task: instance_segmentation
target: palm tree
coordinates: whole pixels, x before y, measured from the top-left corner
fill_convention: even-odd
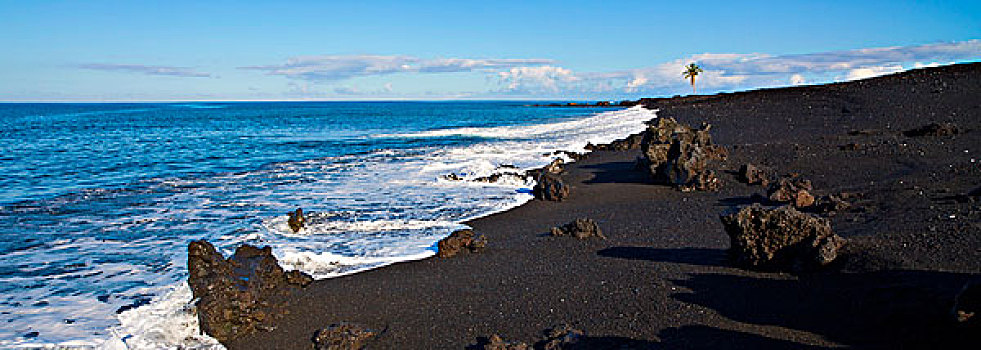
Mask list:
[[[694,95],[696,90],[695,87],[695,77],[704,70],[695,63],[690,63],[685,69],[682,74],[685,79],[690,79],[693,91]]]

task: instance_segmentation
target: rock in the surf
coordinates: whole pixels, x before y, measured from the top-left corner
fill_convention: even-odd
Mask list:
[[[569,196],[570,192],[570,187],[566,184],[563,181],[559,175],[544,171],[537,178],[537,182],[533,189],[533,194],[536,199],[551,201],[561,201]]]
[[[580,239],[584,239],[594,237],[606,239],[596,222],[590,219],[584,218],[580,218],[568,223],[561,227],[552,227],[550,231],[552,236],[571,236]]]
[[[478,252],[486,246],[487,240],[485,236],[476,234],[471,230],[465,229],[455,231],[449,236],[439,241],[437,245],[438,249],[437,256],[441,258],[447,258],[452,257],[464,250],[472,252]]]
[[[818,268],[828,264],[837,258],[838,251],[843,245],[845,240],[832,232],[829,221],[799,212],[791,206],[785,206],[774,209],[769,209],[755,204],[731,214],[722,216],[722,223],[730,239],[730,256],[738,266],[752,269],[765,270],[798,271]]]
[[[303,227],[306,221],[301,208],[298,208],[294,211],[289,213],[289,217],[287,222],[291,230],[295,233],[300,231]]]
[[[316,332],[313,337],[314,349],[319,350],[356,350],[365,348],[369,340],[377,335],[377,331],[371,330],[356,324],[341,323],[339,324],[333,324]]]
[[[188,264],[189,274],[188,281],[197,304],[198,319],[202,331],[220,341],[227,341],[259,330],[271,328],[267,325],[281,315],[286,304],[282,297],[288,294],[294,289],[304,287],[313,281],[312,277],[298,271],[284,271],[278,264],[269,247],[259,248],[248,245],[239,246],[231,257],[226,260],[209,242],[202,240],[190,242],[188,249]]]

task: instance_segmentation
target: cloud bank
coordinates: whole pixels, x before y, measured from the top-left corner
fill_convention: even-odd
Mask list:
[[[705,70],[697,79],[698,88],[705,90],[715,91],[827,81],[861,79],[944,62],[951,62],[981,59],[981,39],[958,42],[939,43],[913,46],[875,48],[790,55],[715,53],[698,54],[648,67],[610,72],[577,72],[557,66],[518,67],[498,73],[501,92],[512,95],[537,95],[548,94],[571,95],[626,94],[652,94],[675,93],[685,91],[688,83],[681,78],[682,67],[690,62],[698,62]]]
[[[81,64],[76,67],[78,68],[92,70],[132,73],[136,73],[149,75],[183,77],[212,77],[212,74],[202,72],[198,72],[186,67],[159,66],[134,64],[117,64],[95,63]]]
[[[342,80],[357,77],[381,75],[400,73],[439,73],[489,71],[521,66],[536,66],[554,63],[551,59],[479,59],[461,58],[425,59],[409,56],[353,55],[325,55],[323,56],[302,56],[290,58],[285,64],[238,67],[241,69],[263,71],[270,75],[277,75],[295,79],[317,82]]]

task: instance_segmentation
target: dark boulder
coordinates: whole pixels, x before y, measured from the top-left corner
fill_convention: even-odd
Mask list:
[[[815,198],[808,192],[812,190],[812,186],[810,181],[799,177],[782,177],[770,185],[768,192],[768,197],[771,201],[779,203],[790,203],[799,208],[803,208],[808,207],[814,204]]]
[[[483,249],[486,245],[487,241],[485,236],[481,235],[477,235],[471,230],[465,229],[455,231],[449,236],[439,241],[437,245],[438,249],[437,256],[441,258],[448,258],[456,255],[461,251],[465,249],[471,252],[477,252]]]
[[[551,228],[551,236],[572,236],[580,239],[584,239],[593,237],[597,237],[602,239],[606,239],[596,222],[590,219],[579,218],[561,227],[555,227]]]
[[[952,123],[933,123],[902,132],[904,135],[910,137],[935,136],[952,136],[960,133],[959,127]]]
[[[288,224],[292,231],[295,233],[300,231],[304,225],[306,221],[301,208],[298,208],[294,211],[289,213]]]
[[[739,180],[748,184],[758,184],[765,187],[769,185],[770,179],[769,172],[764,169],[753,164],[746,163],[741,166],[738,172],[738,176]]]
[[[711,126],[706,124],[699,129],[695,129],[680,123],[672,118],[662,117],[648,127],[641,145],[648,169],[656,183],[671,185],[684,190],[717,190],[721,184],[714,172],[709,167],[713,161],[724,159],[728,156],[726,149],[712,144],[710,133]]]
[[[365,348],[367,342],[379,333],[354,324],[340,323],[342,324],[333,324],[316,332],[313,337],[314,349],[319,350],[356,350]]]
[[[844,239],[833,233],[828,220],[811,216],[800,212],[790,206],[785,206],[774,209],[769,209],[755,204],[731,214],[722,216],[722,223],[730,239],[730,256],[738,266],[761,270],[797,271],[818,268],[828,264],[836,259],[838,250],[844,245]]]
[[[537,181],[533,189],[533,194],[536,199],[552,201],[561,201],[569,196],[570,192],[570,187],[563,182],[560,176],[546,171],[542,173],[538,176]]]
[[[304,287],[313,281],[312,277],[298,271],[285,272],[278,264],[269,247],[260,249],[249,245],[241,245],[232,256],[226,260],[208,241],[200,240],[189,243],[188,251],[189,284],[194,298],[198,300],[197,309],[201,330],[218,340],[223,342],[263,329],[269,329],[268,325],[273,319],[282,315],[282,310],[286,305],[282,298],[294,289]]]
[[[839,196],[833,195],[825,195],[816,199],[813,206],[809,209],[817,213],[823,214],[828,216],[832,216],[839,212],[845,211],[851,208],[851,204],[846,201]]]

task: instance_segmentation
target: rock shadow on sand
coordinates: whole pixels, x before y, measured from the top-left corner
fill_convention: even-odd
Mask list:
[[[670,281],[676,285],[689,289],[690,293],[673,294],[674,299],[716,310],[721,316],[743,323],[778,326],[818,334],[836,343],[863,348],[950,348],[979,341],[981,336],[955,324],[950,313],[954,297],[971,275],[943,272],[898,270],[857,273],[832,272],[803,275],[794,278],[781,274],[753,276],[711,273],[692,274],[688,279]]]
[[[642,260],[658,262],[678,263],[683,264],[704,266],[723,267],[728,266],[727,261],[727,254],[725,250],[718,249],[698,248],[665,249],[649,247],[629,246],[622,246],[603,249],[597,252],[598,256],[631,260]]]
[[[608,162],[591,165],[586,165],[582,167],[591,171],[593,178],[584,182],[587,184],[618,183],[655,184],[649,172],[637,170],[635,162]]]

